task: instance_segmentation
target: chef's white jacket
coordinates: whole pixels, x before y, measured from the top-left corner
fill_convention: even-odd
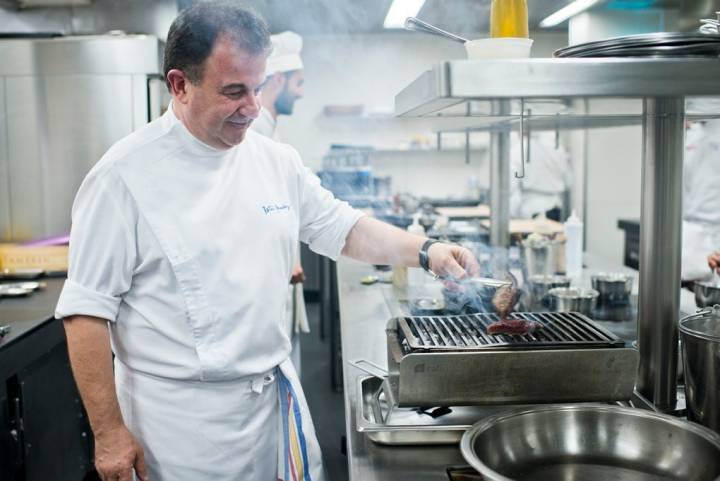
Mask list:
[[[197,140],[174,115],[171,107],[164,116],[115,144],[89,173],[81,186],[73,207],[69,274],[56,309],[56,318],[85,314],[111,320],[111,344],[118,360],[133,371],[176,380],[230,380],[263,373],[281,364],[290,354],[290,340],[284,324],[288,285],[298,240],[308,243],[314,252],[336,259],[341,253],[347,234],[362,215],[321,187],[316,176],[303,166],[296,150],[248,130],[244,142],[228,150],[217,150]]]
[[[693,124],[686,134],[686,145],[683,175],[683,234],[682,277],[686,280],[700,279],[709,277],[711,273],[706,260],[707,256],[720,249],[720,120],[710,120],[702,124]]]

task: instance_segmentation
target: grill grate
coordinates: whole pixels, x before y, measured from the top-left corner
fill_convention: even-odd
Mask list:
[[[511,313],[510,318],[539,322],[543,327],[523,336],[491,335],[487,333],[487,326],[499,320],[499,315],[492,313],[481,313],[469,315],[443,316],[414,316],[398,318],[399,334],[411,350],[434,351],[472,351],[511,347],[531,349],[544,348],[611,347],[624,346],[623,341],[582,314],[571,312],[540,312],[536,313]]]

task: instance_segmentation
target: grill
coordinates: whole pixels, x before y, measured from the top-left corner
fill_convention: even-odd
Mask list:
[[[406,351],[419,352],[448,351],[480,351],[511,348],[527,349],[597,348],[620,347],[625,344],[616,336],[598,325],[582,314],[570,312],[562,313],[512,313],[510,318],[537,322],[543,326],[532,333],[523,336],[491,335],[487,333],[487,326],[499,320],[499,315],[492,313],[483,313],[468,315],[444,316],[415,316],[398,318],[398,332],[401,343]]]

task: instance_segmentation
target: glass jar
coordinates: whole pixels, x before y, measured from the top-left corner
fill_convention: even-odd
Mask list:
[[[491,10],[490,37],[504,37],[527,38],[529,37],[527,0],[492,0]]]

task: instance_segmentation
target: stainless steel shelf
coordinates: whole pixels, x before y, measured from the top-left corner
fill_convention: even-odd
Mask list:
[[[507,100],[532,104],[561,105],[577,99],[608,97],[641,98],[654,97],[707,96],[720,94],[717,80],[720,76],[720,60],[710,59],[528,59],[524,60],[461,60],[445,62],[424,73],[395,97],[395,114],[404,117],[421,117],[447,113],[448,109],[455,108],[449,115],[483,115],[483,110],[489,115],[490,109],[471,110],[467,101],[490,101]],[[563,108],[558,108],[554,114],[563,114]],[[511,115],[520,114],[518,110]]]

